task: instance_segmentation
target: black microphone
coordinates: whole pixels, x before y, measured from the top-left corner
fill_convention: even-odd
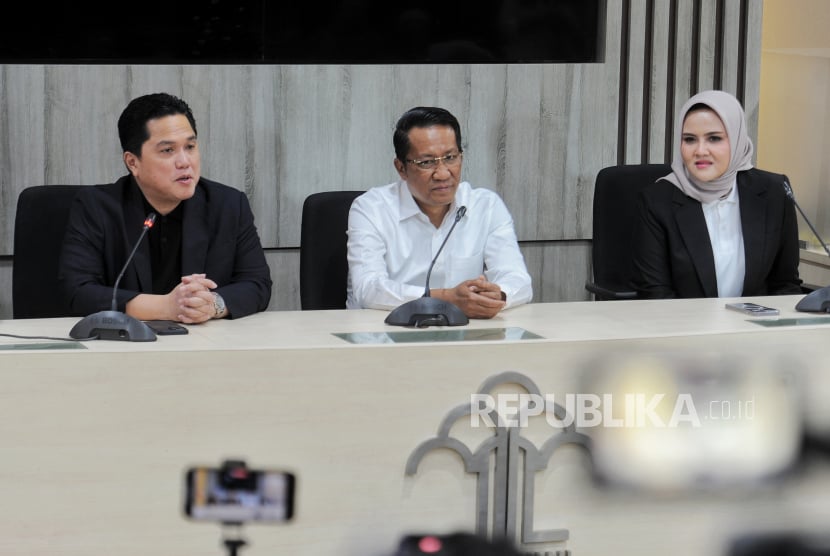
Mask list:
[[[822,287],[810,293],[803,298],[796,304],[795,309],[802,312],[830,312],[830,287]],[[801,208],[795,199],[793,191],[789,183],[785,180],[783,184],[784,189],[787,196],[798,210],[802,217],[830,257],[830,250],[817,231],[810,220]]]
[[[433,325],[444,326],[457,326],[469,324],[469,319],[460,308],[451,303],[431,297],[429,282],[432,270],[447,241],[455,227],[466,213],[466,206],[461,206],[456,210],[455,220],[431,262],[426,275],[424,296],[405,303],[390,312],[384,322],[391,325],[402,326],[413,326],[421,328]]]
[[[118,276],[113,287],[111,310],[107,311],[101,311],[85,317],[72,328],[69,334],[73,339],[87,340],[92,339],[132,341],[156,341],[156,333],[144,322],[117,310],[117,288],[129,264],[132,260],[142,240],[150,228],[154,225],[156,214],[151,212],[145,219],[142,231]]]
[[[456,225],[466,213],[466,206],[460,206],[457,210],[454,222],[444,239],[430,265],[427,272],[425,283],[425,291],[422,297],[431,297],[429,284],[431,273],[438,257]]]
[[[117,278],[113,287],[113,291],[111,305],[111,311],[117,311],[117,289],[125,272],[144,236],[147,232],[154,224],[156,218],[156,214],[151,212],[145,219],[141,234],[134,247],[127,259]]]

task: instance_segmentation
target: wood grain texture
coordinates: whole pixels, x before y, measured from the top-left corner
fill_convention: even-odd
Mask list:
[[[580,422],[614,416],[617,426],[578,426],[591,440],[591,454],[560,444],[563,425],[538,414],[515,431],[529,453],[542,451],[544,467],[534,471],[534,531],[566,527],[569,540],[520,546],[523,553],[588,555],[689,556],[724,554],[729,542],[748,532],[767,530],[825,531],[830,512],[830,467],[818,461],[775,475],[775,480],[747,482],[735,469],[778,467],[789,459],[770,459],[766,454],[797,455],[802,430],[827,439],[830,417],[826,402],[830,386],[823,364],[830,352],[822,325],[770,329],[758,326],[714,299],[534,304],[508,310],[495,321],[471,321],[467,332],[486,331],[492,340],[360,345],[341,340],[333,332],[365,336],[383,330],[382,311],[271,312],[236,321],[190,326],[188,336],[165,336],[152,343],[86,342],[83,349],[25,351],[17,340],[3,339],[1,352],[0,435],[4,446],[3,495],[10,503],[0,505],[0,552],[17,556],[121,556],[222,554],[220,525],[191,523],[182,515],[183,475],[190,465],[219,465],[223,459],[243,459],[253,468],[280,468],[297,474],[296,516],[285,526],[250,525],[236,532],[250,540],[250,555],[291,554],[295,556],[391,554],[402,534],[473,529],[476,516],[476,477],[452,449],[429,450],[412,476],[404,474],[408,457],[446,425],[457,446],[482,454],[485,467],[493,468],[494,430],[483,422],[451,412],[470,403],[472,393],[527,394],[528,390],[505,379],[518,372]],[[639,389],[677,399],[676,377],[692,372],[686,409],[700,415],[701,427],[662,427],[669,413],[665,402],[638,426],[619,429],[623,412]],[[57,336],[69,328],[72,319],[1,322],[0,327]],[[710,408],[719,400],[757,399],[751,419],[736,420],[733,408],[726,426]],[[524,329],[542,337],[532,341],[497,341],[492,327]],[[687,488],[694,469],[728,483],[720,490]],[[754,298],[758,303],[780,307],[783,317],[793,319],[796,296]],[[592,469],[618,477],[633,465],[642,472],[625,474],[625,488],[597,482]],[[562,403],[566,395],[604,393],[602,404]],[[483,500],[491,509],[498,483],[484,476],[490,487]],[[513,396],[499,411],[505,418],[517,418]],[[669,476],[684,486],[659,488],[655,482]],[[614,430],[625,433],[626,449],[615,442]],[[454,331],[445,331],[444,340],[458,340]]]
[[[745,67],[743,71],[743,77],[745,85],[746,112],[749,135],[757,139],[758,135],[760,87],[761,55],[761,38],[763,6],[763,2],[747,2],[747,21],[746,54]]]
[[[648,101],[650,105],[648,124],[648,143],[647,160],[665,160],[665,153],[668,111],[671,107],[669,102],[670,96],[669,88],[673,85],[669,80],[675,61],[673,57],[674,38],[670,33],[673,27],[671,6],[669,0],[653,0],[653,21],[651,75],[651,86],[649,92]]]
[[[723,4],[723,20],[724,32],[722,38],[723,48],[721,54],[723,62],[721,74],[721,83],[720,88],[733,93],[737,93],[741,70],[739,64],[740,42],[740,1],[727,2]]]
[[[716,74],[715,76],[718,43],[717,34],[717,7],[719,0],[699,0],[700,10],[699,58],[698,73],[697,77],[698,83],[697,90],[708,90],[716,87]]]
[[[629,17],[627,23],[629,30],[628,58],[626,67],[627,73],[627,90],[622,92],[626,95],[625,118],[626,131],[625,138],[625,144],[621,146],[623,150],[623,159],[625,164],[635,164],[643,162],[642,145],[642,140],[644,129],[644,116],[647,106],[646,94],[650,87],[650,58],[649,39],[650,29],[646,27],[647,11],[647,0],[630,0]]]

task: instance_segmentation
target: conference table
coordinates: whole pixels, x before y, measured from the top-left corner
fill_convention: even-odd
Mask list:
[[[780,309],[780,316],[756,318],[724,308],[729,299],[544,303],[523,305],[461,327],[401,328],[384,324],[382,310],[277,311],[189,326],[187,335],[159,336],[155,342],[63,341],[77,318],[0,321],[0,334],[41,337],[33,340],[0,335],[0,443],[0,555],[182,555],[227,553],[221,539],[237,534],[247,541],[240,554],[350,555],[391,554],[402,535],[475,530],[513,538],[527,552],[580,555],[604,554],[673,555],[726,554],[735,538],[770,531],[823,531],[830,520],[830,453],[801,448],[802,437],[830,441],[830,315],[795,312],[799,295],[740,299]],[[184,513],[184,476],[191,466],[218,466],[226,460],[243,460],[250,468],[283,470],[297,477],[293,519],[282,523],[247,523],[238,527],[189,519]],[[649,400],[683,400],[674,423],[658,427],[654,419],[676,417]]]

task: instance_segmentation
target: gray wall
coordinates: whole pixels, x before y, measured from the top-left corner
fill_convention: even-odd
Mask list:
[[[298,285],[300,214],[303,198],[316,191],[367,188],[395,180],[391,132],[398,115],[414,105],[439,105],[452,111],[461,121],[465,147],[464,180],[498,191],[511,209],[534,282],[534,302],[588,300],[582,284],[589,278],[593,183],[597,170],[609,164],[669,160],[674,112],[694,91],[722,87],[744,101],[754,139],[757,126],[762,2],[753,0],[606,0],[605,62],[588,64],[477,65],[0,65],[0,318],[11,318],[11,278],[14,213],[17,196],[27,185],[110,182],[124,173],[118,145],[115,120],[132,97],[161,90],[185,97],[195,112],[203,157],[203,175],[245,191],[250,198],[275,281],[271,310],[299,309]]]

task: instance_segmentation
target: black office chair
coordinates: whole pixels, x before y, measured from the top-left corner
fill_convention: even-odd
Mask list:
[[[302,210],[300,264],[300,288],[301,306],[302,310],[346,309],[348,265],[346,255],[348,214],[353,200],[365,191],[331,191],[311,194],[305,199]]]
[[[59,317],[72,315],[58,288],[58,269],[61,246],[72,202],[78,190],[84,186],[76,185],[43,185],[27,187],[18,196],[14,229],[12,280],[13,319]]]
[[[586,282],[585,288],[594,295],[596,300],[612,300],[633,299],[638,296],[631,286],[633,232],[638,218],[637,207],[638,196],[641,188],[672,172],[668,164],[633,164],[607,167],[600,170],[596,178],[593,205],[593,231],[592,254],[593,280]]]

